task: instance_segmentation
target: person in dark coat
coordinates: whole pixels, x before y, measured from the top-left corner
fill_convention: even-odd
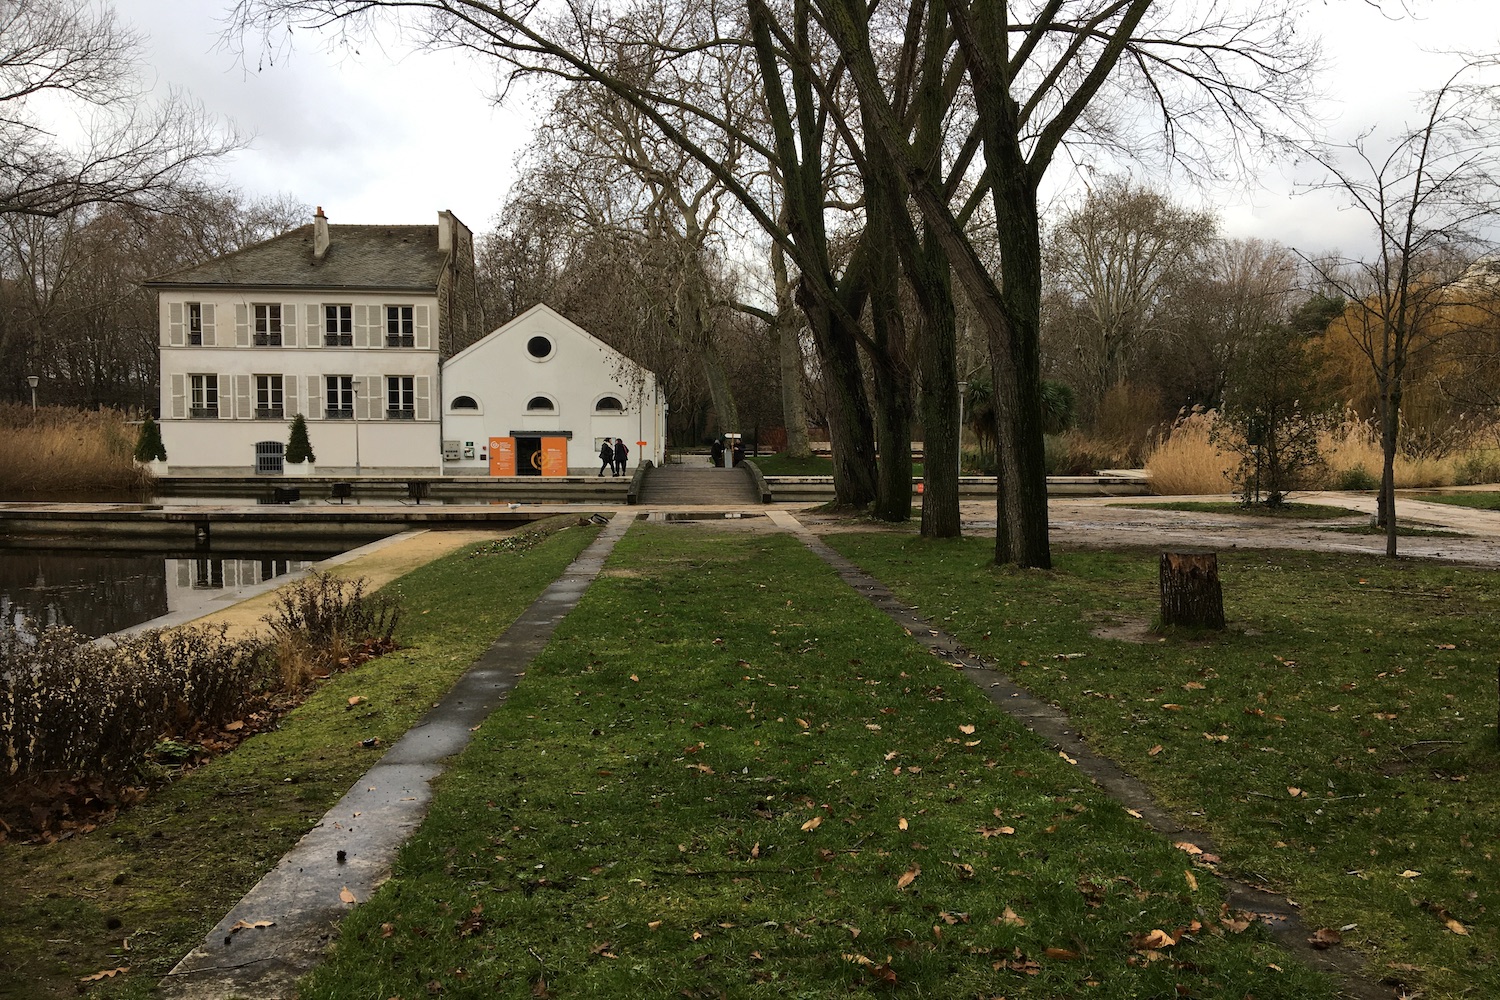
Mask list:
[[[718,468],[722,468],[724,464],[724,447],[722,441],[716,438],[712,441],[711,448],[711,459],[713,467]]]
[[[614,474],[618,476],[622,475],[626,469],[629,451],[622,439],[616,438],[613,448]]]
[[[610,468],[613,473],[614,467],[614,450],[609,439],[605,438],[601,444],[599,454],[601,461],[601,467],[599,471],[598,476],[602,477],[606,468]]]
[[[733,467],[739,467],[745,458],[744,446],[741,439],[735,439],[733,446],[732,457]]]

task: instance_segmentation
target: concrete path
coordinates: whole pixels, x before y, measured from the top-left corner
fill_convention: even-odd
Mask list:
[[[475,663],[432,711],[381,758],[292,850],[209,932],[208,937],[162,981],[162,995],[170,1000],[223,1000],[237,996],[259,1000],[290,1000],[296,996],[296,980],[317,965],[340,920],[355,905],[368,899],[388,876],[398,849],[424,820],[432,794],[430,782],[445,770],[447,760],[467,746],[471,732],[502,704],[536,654],[547,644],[557,624],[573,609],[634,516],[617,514],[603,532]]]

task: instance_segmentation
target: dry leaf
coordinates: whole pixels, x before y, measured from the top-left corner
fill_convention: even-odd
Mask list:
[[[663,921],[659,920],[647,922],[648,929],[653,930],[653,931],[657,929],[662,925]]]
[[[903,890],[911,884],[921,873],[921,869],[919,865],[914,865],[910,870],[904,873],[897,879],[896,886],[897,890]]]
[[[1198,883],[1194,875],[1191,870],[1185,870],[1184,873],[1186,881],[1191,891],[1197,892],[1198,888]]]
[[[1300,788],[1292,786],[1287,786],[1287,792],[1292,797],[1300,797],[1303,793]]]
[[[995,836],[1005,835],[1006,836],[1014,835],[1015,831],[1013,827],[1008,826],[988,827],[980,826],[977,831],[981,833],[983,838],[988,839]]]
[[[975,726],[971,724],[965,724],[958,727],[960,732],[966,735],[972,735],[975,731]]]
[[[1449,917],[1444,920],[1445,926],[1452,932],[1459,935],[1467,936],[1469,932],[1467,928],[1461,922],[1454,918]]]
[[[1049,958],[1060,960],[1072,960],[1080,957],[1078,952],[1068,949],[1056,947],[1050,947],[1045,949],[1044,955]]]
[[[1401,873],[1399,877],[1406,879],[1409,879],[1419,877],[1421,873],[1413,870],[1407,869]]]
[[[1129,815],[1137,819],[1143,819],[1143,814],[1139,811],[1135,809],[1126,807],[1124,811]]]
[[[224,731],[237,731],[243,729],[245,724],[242,720],[237,720],[228,723],[223,727]]]
[[[1185,852],[1190,855],[1196,856],[1204,854],[1202,849],[1190,842],[1182,841],[1184,842],[1176,842],[1173,846]]]
[[[1203,690],[1207,687],[1203,683],[1195,681],[1190,681],[1181,686],[1186,690]]]
[[[815,816],[801,825],[801,830],[805,832],[813,830],[820,826],[823,820],[821,816]]]
[[[1337,930],[1325,927],[1317,929],[1312,936],[1307,939],[1309,944],[1318,949],[1325,949],[1342,942],[1342,934]]]
[[[1157,744],[1148,750],[1148,756],[1155,756],[1160,754],[1163,750],[1163,745]]]
[[[908,830],[909,825],[907,820],[904,816],[898,819],[898,829],[902,831]]]
[[[131,971],[129,966],[123,966],[114,969],[104,970],[88,976],[81,977],[79,982],[95,982]]]
[[[1174,946],[1177,942],[1170,934],[1160,929],[1154,929],[1148,933],[1137,937],[1134,944],[1137,950],[1156,950]]]
[[[1180,704],[1170,703],[1165,703],[1160,706],[1162,710],[1171,711],[1179,711],[1183,708]]]
[[[352,696],[347,699],[348,706],[353,707],[367,700],[362,696]]]
[[[633,673],[629,676],[629,680],[633,682],[639,682],[639,678],[638,675]]]
[[[230,928],[230,933],[235,933],[241,930],[248,929],[261,929],[274,926],[276,922],[269,920],[260,920],[252,922],[240,920]]]
[[[1011,907],[1007,906],[999,919],[1000,923],[1011,926],[1024,926],[1026,921],[1013,911]]]
[[[353,904],[357,902],[355,894],[345,885],[340,892],[340,899],[347,904]]]

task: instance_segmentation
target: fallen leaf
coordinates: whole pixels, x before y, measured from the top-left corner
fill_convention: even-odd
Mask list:
[[[1445,643],[1443,644],[1437,644],[1436,648],[1440,650],[1453,650],[1457,647],[1453,644]]]
[[[648,929],[653,930],[653,931],[657,929],[662,925],[663,921],[659,920],[647,922]]]
[[[104,970],[88,976],[81,977],[79,982],[93,982],[98,981],[128,972],[130,970],[130,966],[124,966],[113,969]]]
[[[1290,797],[1298,797],[1302,795],[1302,791],[1299,787],[1287,786],[1287,791]]]
[[[226,731],[237,731],[243,729],[245,724],[242,720],[237,720],[225,724],[223,728]]]
[[[1157,744],[1148,750],[1148,756],[1155,756],[1160,754],[1163,750],[1163,745]]]
[[[1160,929],[1154,929],[1146,934],[1137,936],[1133,943],[1136,950],[1156,950],[1174,946],[1177,942],[1170,934]]]
[[[1195,876],[1191,870],[1185,870],[1184,873],[1185,879],[1191,891],[1197,892],[1198,888],[1198,883]]]
[[[963,724],[958,727],[960,732],[966,735],[972,735],[975,731],[975,726],[971,724]]]
[[[276,922],[269,920],[260,920],[252,922],[240,920],[230,928],[230,933],[235,933],[241,930],[250,929],[261,929],[274,926]]]
[[[1400,873],[1400,878],[1409,879],[1419,877],[1422,873],[1408,869]]]
[[[393,924],[388,922],[381,924],[381,938],[390,938],[393,934],[395,929]]]
[[[1461,922],[1454,918],[1449,917],[1444,920],[1445,926],[1452,932],[1459,935],[1467,936],[1469,932],[1467,928]]]
[[[1318,929],[1307,940],[1309,944],[1318,949],[1326,949],[1342,942],[1342,934],[1337,930],[1327,927]]]
[[[638,675],[633,673],[629,676],[629,680],[633,682],[639,682],[639,678]]]
[[[1078,952],[1068,949],[1057,947],[1050,947],[1045,949],[1044,955],[1049,958],[1060,960],[1073,960],[1080,957]]]
[[[1209,741],[1220,742],[1227,742],[1229,738],[1228,735],[1220,734],[1203,733],[1204,738]]]
[[[1124,811],[1129,815],[1137,819],[1143,819],[1143,814],[1139,811],[1132,808],[1126,807]]]
[[[920,875],[922,870],[919,865],[914,865],[911,869],[904,873],[897,879],[896,886],[898,891],[903,890],[911,884]]]
[[[908,821],[905,817],[898,818],[898,829],[902,831],[908,830],[909,826]]]
[[[1009,836],[1015,834],[1015,829],[1009,826],[987,827],[982,826],[977,829],[985,839],[1001,835]]]
[[[340,892],[340,899],[347,904],[353,904],[357,902],[355,894],[345,885]]]
[[[1182,685],[1183,689],[1188,690],[1203,690],[1207,687],[1203,683],[1195,681],[1191,681]]]
[[[1204,854],[1202,849],[1190,842],[1183,841],[1174,843],[1174,847],[1190,855],[1196,856]]]
[[[1160,706],[1162,710],[1171,711],[1179,711],[1183,708],[1180,704],[1172,703],[1165,703]]]
[[[823,821],[821,816],[815,816],[801,825],[801,830],[805,832],[813,830],[819,827]]]
[[[1025,926],[1026,921],[1017,914],[1011,907],[1007,906],[998,920],[1002,924],[1010,926]]]
[[[362,696],[352,696],[347,699],[348,706],[353,707],[367,700]]]
[[[1239,934],[1245,931],[1251,926],[1251,922],[1247,919],[1237,919],[1225,917],[1220,921],[1220,925],[1226,930],[1232,933]]]

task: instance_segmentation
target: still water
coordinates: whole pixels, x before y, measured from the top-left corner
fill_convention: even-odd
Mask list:
[[[238,591],[307,567],[342,550],[338,547],[295,551],[238,549],[208,552],[161,552],[0,548],[0,620],[17,624],[27,618],[41,625],[67,624],[92,637],[119,631],[168,614],[183,611],[210,611],[233,601]]]

